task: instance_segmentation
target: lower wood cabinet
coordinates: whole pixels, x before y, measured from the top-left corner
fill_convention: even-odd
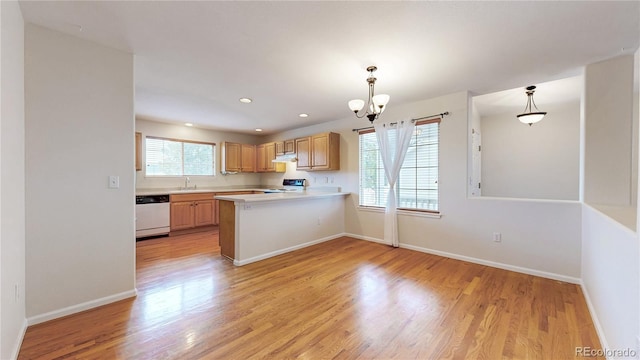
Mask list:
[[[235,205],[233,201],[225,201],[221,201],[219,206],[220,212],[220,225],[219,240],[221,251],[221,255],[231,260],[235,260]]]
[[[217,224],[216,219],[216,210],[214,198],[215,193],[192,193],[188,194],[176,194],[170,196],[170,212],[170,230],[173,231],[188,229],[203,226],[207,226]]]

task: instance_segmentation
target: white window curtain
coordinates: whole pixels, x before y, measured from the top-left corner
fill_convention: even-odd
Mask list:
[[[410,120],[404,120],[394,124],[388,123],[375,123],[374,126],[386,177],[389,187],[384,222],[384,240],[395,247],[399,247],[397,220],[396,183],[415,128],[415,123]]]

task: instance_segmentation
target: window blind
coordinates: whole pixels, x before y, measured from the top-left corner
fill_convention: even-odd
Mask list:
[[[431,120],[417,123],[415,130],[396,185],[397,203],[399,209],[435,211],[439,211],[438,184],[439,148],[439,120]],[[389,185],[386,179],[375,132],[370,130],[360,133],[359,138],[360,167],[359,172],[360,180],[359,201],[361,206],[385,207]],[[395,135],[395,131],[391,130],[391,140]]]
[[[146,176],[181,176],[214,175],[214,170],[215,166],[214,159],[215,144],[153,137],[146,137],[145,142],[146,166]]]

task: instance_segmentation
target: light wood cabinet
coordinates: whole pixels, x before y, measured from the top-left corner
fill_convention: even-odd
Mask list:
[[[276,159],[275,148],[275,143],[271,142],[273,143],[269,143],[265,144],[265,172],[274,172],[275,170],[275,164],[272,160]]]
[[[195,227],[203,226],[214,225],[215,221],[215,211],[214,202],[213,198],[208,200],[201,200],[195,201],[195,205],[194,224]]]
[[[256,172],[256,148],[254,145],[242,144],[241,147],[241,172]]]
[[[227,142],[223,142],[221,148],[221,171],[232,172],[241,172],[241,163],[242,159],[241,144],[237,143]]]
[[[295,152],[295,140],[287,140],[283,141],[275,142],[275,152],[276,156],[281,155],[290,154],[294,154]]]
[[[221,171],[232,172],[256,172],[256,149],[255,145],[226,142],[222,142],[221,163]]]
[[[194,205],[192,201],[178,201],[174,202],[171,202],[170,209],[170,230],[175,231],[185,229],[193,228],[195,223],[194,221],[195,209]]]
[[[276,157],[276,142],[270,142],[272,143],[267,143],[256,146],[256,172],[284,172],[286,169],[286,165],[282,163],[274,163],[273,161]]]
[[[266,172],[266,153],[265,144],[261,144],[256,146],[256,171],[259,172]]]
[[[173,231],[188,229],[203,226],[214,225],[216,222],[216,215],[214,197],[215,193],[191,193],[187,194],[176,194],[170,196],[170,230]]]
[[[296,152],[295,145],[295,140],[287,140],[285,141],[284,142],[284,154],[293,154]]]
[[[142,134],[139,132],[135,132],[135,170],[137,171],[141,171],[142,169]]]
[[[286,172],[286,165],[283,163],[275,163],[271,162],[276,158],[276,151],[282,151],[283,155],[288,148],[290,154],[295,148],[293,139],[286,142],[273,142],[257,145],[242,144],[229,142],[222,142],[221,163],[221,171],[232,172]]]
[[[219,239],[221,251],[221,255],[233,261],[235,257],[235,205],[233,201],[224,201],[224,200],[219,203],[220,217]]]
[[[297,151],[297,170],[311,170],[311,151],[310,147],[311,141],[311,137],[305,137],[303,138],[299,138],[295,140],[296,147]]]
[[[297,163],[297,169],[310,171],[331,170],[340,170],[340,135],[336,133],[322,133],[307,137],[296,139]]]

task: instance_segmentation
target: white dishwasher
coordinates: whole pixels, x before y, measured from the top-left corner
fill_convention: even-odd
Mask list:
[[[169,195],[143,195],[141,196],[136,196],[136,238],[168,234],[170,230],[170,208]]]

